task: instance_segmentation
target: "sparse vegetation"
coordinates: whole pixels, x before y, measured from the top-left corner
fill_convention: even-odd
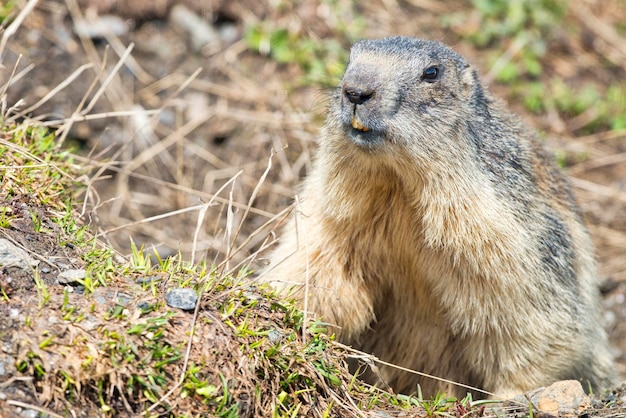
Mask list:
[[[17,1],[18,0],[9,0],[0,4],[0,24],[2,24],[6,25],[6,21],[11,17],[16,5]]]
[[[292,33],[286,28],[273,29],[265,27],[269,25],[258,24],[249,28],[246,34],[246,40],[250,48],[262,54],[267,55],[278,62],[285,64],[290,63],[299,65],[305,73],[302,81],[308,84],[319,84],[329,86],[336,85],[344,69],[344,64],[347,58],[347,52],[344,46],[334,39],[316,41],[296,33]]]
[[[85,228],[78,225],[68,196],[58,192],[74,182],[65,153],[35,146],[37,136],[27,135],[15,138],[20,148],[7,137],[5,143],[16,151],[3,153],[3,166],[12,168],[10,178],[5,176],[2,191],[9,201],[19,195],[8,193],[20,187],[27,189],[36,181],[41,192],[29,201],[27,213],[37,213],[25,225],[39,238],[47,236],[56,244],[71,244],[86,271],[86,278],[73,285],[61,287],[35,270],[33,276],[38,304],[22,308],[25,319],[15,326],[19,331],[15,371],[22,378],[31,378],[41,400],[55,410],[72,411],[80,405],[86,405],[99,415],[110,416],[126,413],[162,414],[173,408],[183,408],[188,416],[210,412],[216,416],[291,416],[302,414],[320,416],[342,416],[341,399],[358,398],[358,403],[373,408],[392,405],[384,397],[369,401],[370,389],[354,383],[344,364],[345,352],[334,345],[322,324],[311,323],[303,336],[304,315],[289,302],[276,299],[268,290],[253,287],[232,276],[219,276],[203,262],[193,265],[177,257],[159,259],[154,266],[144,250],[133,245],[129,261],[115,261],[111,250],[98,244]],[[168,286],[191,286],[203,293],[202,308],[197,317],[168,307],[163,301],[164,287],[159,284],[161,278],[167,280]],[[16,227],[20,215],[6,220],[4,234]],[[18,296],[10,288],[4,297],[9,301]],[[17,208],[8,206],[6,212],[15,213]],[[212,341],[208,348],[197,341]],[[173,395],[166,395],[171,388],[178,389]],[[59,175],[45,176],[51,170]]]
[[[447,397],[445,393],[438,393],[433,397],[429,399],[425,399],[422,394],[421,390],[418,386],[418,391],[415,397],[399,396],[400,400],[409,405],[414,405],[423,408],[426,417],[449,416],[474,417],[483,416],[487,405],[493,406],[497,404],[501,404],[501,401],[495,400],[488,400],[474,401],[469,393],[462,399],[458,399],[454,397]]]
[[[555,109],[564,120],[572,120],[570,129],[585,134],[590,134],[610,129],[625,129],[626,103],[623,99],[626,87],[622,77],[614,85],[602,87],[592,78],[582,82],[577,79],[567,80],[553,68],[553,50],[575,48],[564,40],[568,33],[576,31],[567,21],[568,9],[579,7],[576,3],[560,0],[528,0],[513,2],[498,0],[472,0],[473,18],[467,23],[466,12],[453,13],[444,18],[444,22],[488,54],[492,77],[499,82],[510,86],[510,99],[514,101],[521,100],[527,109],[537,114],[545,113]]]
[[[546,87],[543,83],[531,82],[524,85],[520,84],[513,86],[512,95],[522,98],[527,109],[537,114],[545,113],[551,108],[558,110],[563,117],[572,120],[572,129],[580,129],[582,133],[591,133],[607,129],[614,130],[626,129],[626,106],[623,99],[626,93],[626,83],[608,87],[604,97],[593,83],[586,83],[574,88],[566,84],[561,78],[553,77],[548,86],[548,94],[546,94]]]
[[[523,76],[534,77],[541,75],[543,67],[541,61],[546,54],[551,37],[556,34],[555,27],[559,27],[563,21],[567,7],[567,2],[562,0],[527,0],[512,2],[504,0],[473,0],[472,4],[478,17],[476,27],[468,33],[468,39],[480,47],[485,47],[498,44],[513,50],[511,60],[503,63],[495,77],[501,82],[511,82]]]
[[[321,0],[319,7],[324,9],[329,18],[325,19],[325,23],[333,34],[332,37],[320,39],[313,37],[302,28],[306,26],[303,21],[296,25],[294,18],[297,14],[291,15],[289,20],[257,22],[247,28],[244,37],[250,49],[267,56],[276,61],[283,64],[295,64],[299,66],[303,73],[300,83],[335,87],[338,82],[344,70],[348,55],[347,46],[361,35],[364,23],[360,16],[354,12],[354,5],[345,1]]]

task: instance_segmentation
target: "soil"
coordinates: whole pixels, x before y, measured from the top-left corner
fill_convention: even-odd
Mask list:
[[[103,2],[95,0],[67,1],[41,0],[6,46],[2,85],[16,64],[16,77],[8,90],[9,104],[23,100],[23,114],[62,128],[60,138],[82,156],[79,163],[91,169],[89,194],[85,194],[87,215],[100,237],[127,255],[131,241],[157,251],[163,258],[180,251],[187,257],[205,258],[235,272],[244,267],[258,268],[264,263],[262,251],[281,217],[277,215],[291,204],[299,180],[307,173],[315,147],[316,136],[323,120],[326,84],[306,82],[307,69],[299,62],[283,62],[250,49],[244,36],[251,27],[286,28],[301,37],[321,41],[333,38],[344,52],[353,38],[401,34],[440,40],[453,46],[477,65],[483,75],[488,75],[495,46],[478,48],[462,36],[475,20],[469,2],[375,1],[357,5],[347,0],[285,2],[273,8],[273,2],[247,1],[165,1]],[[567,160],[575,191],[596,246],[606,314],[605,319],[621,380],[626,379],[626,220],[626,134],[622,131],[587,132],[576,127],[577,118],[556,113],[532,114],[516,101],[508,86],[490,80],[490,90],[547,138],[548,144]],[[542,63],[546,69],[539,82],[557,74],[573,85],[590,79],[603,91],[625,78],[626,56],[616,56],[609,42],[588,22],[583,22],[573,5]],[[45,266],[42,277],[47,286],[59,286],[56,280],[59,271],[82,268],[73,248],[34,232],[26,215],[23,224],[4,232],[7,238],[26,247]],[[0,302],[0,316],[12,319],[38,303],[33,280],[7,267],[0,272],[0,286],[11,300]],[[626,21],[626,5],[620,0],[579,2],[608,27]],[[23,196],[2,204],[14,211],[45,211]],[[446,29],[444,16],[467,12],[467,23]],[[201,19],[210,35],[194,34],[189,15]],[[10,335],[11,319],[0,322],[0,335]],[[92,32],[81,37],[76,34],[83,21]],[[14,391],[28,400],[26,383]],[[55,89],[71,76],[72,81],[57,91]],[[29,109],[52,92],[52,98]],[[98,115],[85,122],[82,114]],[[174,11],[190,13],[181,18]]]

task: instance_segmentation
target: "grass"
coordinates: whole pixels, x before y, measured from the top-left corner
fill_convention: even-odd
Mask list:
[[[565,0],[525,0],[514,2],[510,2],[503,0],[472,0],[473,11],[476,18],[475,23],[462,30],[465,39],[480,48],[494,48],[491,52],[491,63],[495,68],[495,79],[504,83],[514,83],[520,79],[535,79],[543,74],[543,62],[551,42],[557,33],[553,29],[563,23],[568,4]],[[450,26],[460,25],[465,18],[467,12],[451,13],[445,17],[444,23]],[[503,55],[509,59],[502,60]]]
[[[444,24],[457,32],[467,41],[482,49],[491,68],[487,78],[509,86],[509,101],[514,102],[521,101],[526,109],[538,115],[553,111],[562,119],[569,122],[559,124],[558,130],[568,129],[584,136],[608,130],[618,130],[626,128],[626,103],[623,99],[626,88],[626,83],[623,78],[616,78],[613,84],[606,88],[593,80],[599,77],[607,77],[607,72],[582,79],[577,76],[564,77],[554,66],[554,52],[564,49],[578,49],[578,45],[568,43],[568,38],[575,38],[580,29],[571,23],[576,17],[584,21],[588,11],[575,2],[559,0],[527,0],[512,2],[501,0],[472,0],[474,21],[467,25],[467,11],[447,14],[443,19]],[[610,59],[603,58],[600,62],[588,63],[584,65],[619,69],[619,65],[607,63]],[[584,55],[586,51],[580,50],[578,54]]]
[[[282,64],[294,64],[300,67],[303,74],[297,81],[296,85],[319,85],[327,87],[333,87],[337,85],[343,73],[348,56],[347,46],[360,37],[364,28],[364,22],[355,11],[355,5],[345,1],[322,0],[319,7],[328,8],[327,13],[335,19],[326,19],[326,23],[335,36],[325,39],[319,39],[302,30],[302,25],[298,30],[293,20],[293,14],[291,20],[277,21],[265,20],[249,25],[246,29],[244,38],[249,48]],[[292,7],[285,2],[284,8]]]
[[[7,149],[2,155],[2,166],[11,169],[5,171],[2,193],[8,202],[35,187],[42,191],[28,202],[28,220],[16,215],[7,218],[0,232],[11,235],[20,221],[24,221],[34,237],[47,237],[58,247],[72,247],[87,275],[78,285],[61,286],[45,278],[37,268],[33,274],[38,303],[24,308],[25,318],[14,329],[20,336],[15,359],[15,377],[31,379],[38,398],[53,413],[84,408],[103,417],[129,413],[156,416],[172,410],[184,411],[184,417],[208,412],[215,416],[358,416],[361,410],[413,410],[436,416],[457,407],[451,400],[437,399],[426,401],[405,396],[398,397],[358,382],[347,370],[345,361],[349,353],[326,333],[326,323],[312,322],[304,329],[305,316],[291,301],[278,299],[271,290],[253,285],[244,279],[248,273],[244,268],[239,276],[219,274],[216,266],[203,261],[194,265],[177,256],[165,258],[149,256],[145,250],[131,243],[131,252],[125,261],[109,248],[96,240],[87,225],[81,224],[70,189],[76,184],[77,171],[69,152],[37,143],[42,137],[37,129],[23,130],[21,134],[3,139]],[[164,301],[164,293],[171,287],[193,287],[201,296],[202,309],[191,315],[168,307]],[[4,296],[10,304],[24,295],[15,289]],[[16,213],[15,206],[7,205],[5,213]]]
[[[55,148],[55,135],[45,128],[36,126],[21,125],[9,129],[5,127],[4,134],[0,139],[0,169],[0,180],[3,185],[2,189],[3,195],[9,198],[16,196],[29,195],[33,196],[43,205],[52,205],[56,209],[62,210],[65,203],[71,196],[73,188],[77,183],[74,176],[78,174],[78,167],[73,165],[69,152]],[[56,165],[50,163],[53,158],[59,160],[61,169]],[[33,222],[37,222],[35,213],[33,216]],[[68,189],[68,183],[73,187]]]
[[[295,64],[300,66],[305,75],[301,79],[299,83],[321,85],[330,87],[336,86],[344,70],[344,64],[347,59],[347,51],[337,40],[333,39],[315,41],[299,34],[290,32],[287,28],[276,28],[266,23],[260,23],[248,28],[245,37],[248,45],[251,49],[267,56],[281,64]]]
[[[157,416],[176,410],[188,416],[207,413],[222,417],[251,416],[358,416],[353,405],[359,404],[369,409],[393,408],[392,395],[372,397],[371,389],[356,383],[345,367],[346,352],[326,334],[324,324],[312,323],[303,336],[304,315],[290,301],[278,300],[270,290],[256,287],[244,280],[246,271],[240,277],[218,274],[216,266],[203,262],[192,264],[177,256],[167,258],[149,257],[145,250],[134,245],[128,259],[121,259],[109,248],[96,240],[87,225],[81,225],[70,190],[76,183],[76,169],[68,152],[39,143],[41,130],[33,129],[22,131],[17,128],[6,132],[21,132],[4,138],[2,195],[7,203],[5,213],[16,214],[6,218],[0,233],[15,238],[18,224],[39,240],[46,238],[57,248],[72,246],[72,256],[86,272],[85,279],[72,286],[61,286],[35,268],[33,275],[38,304],[22,306],[24,320],[15,324],[13,331],[20,335],[16,348],[14,378],[31,378],[35,395],[51,414],[82,410],[87,414],[114,416],[127,413]],[[202,309],[190,314],[168,307],[164,301],[164,293],[171,287],[193,287],[201,296]],[[28,219],[9,203],[34,189],[41,191],[25,204]],[[17,289],[2,289],[7,303],[14,303],[27,294]],[[28,248],[46,258],[49,248]],[[71,260],[56,256],[60,264]]]
[[[495,405],[499,405],[503,402],[496,400],[484,400],[474,401],[469,393],[462,399],[458,399],[455,397],[448,397],[445,393],[439,392],[434,396],[426,400],[421,391],[419,385],[416,396],[404,396],[400,395],[399,399],[406,404],[418,406],[424,410],[424,415],[428,417],[436,417],[440,416],[449,417],[470,417],[483,416],[486,412],[487,406],[489,406],[494,410]]]

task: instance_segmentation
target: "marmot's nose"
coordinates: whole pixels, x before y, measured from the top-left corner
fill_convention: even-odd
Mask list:
[[[360,105],[364,103],[370,99],[374,94],[374,90],[370,88],[366,89],[357,87],[345,86],[343,90],[346,97],[351,103],[355,104]]]

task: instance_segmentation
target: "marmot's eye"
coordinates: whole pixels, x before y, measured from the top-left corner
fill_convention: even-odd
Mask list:
[[[426,68],[423,73],[421,78],[426,81],[429,82],[433,82],[438,80],[441,72],[439,68],[435,66],[431,66],[431,67]]]

